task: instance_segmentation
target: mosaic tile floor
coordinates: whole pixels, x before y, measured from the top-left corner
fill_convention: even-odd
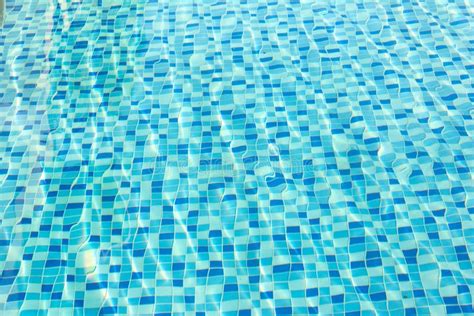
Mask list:
[[[151,315],[306,315],[416,315],[473,314],[474,169],[474,4],[460,0],[393,1],[239,0],[6,0],[3,25],[0,29],[0,315],[87,315],[110,314]]]

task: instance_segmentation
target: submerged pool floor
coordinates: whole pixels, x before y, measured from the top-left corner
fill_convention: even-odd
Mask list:
[[[427,1],[199,0],[6,0],[3,26],[0,30],[0,313],[7,315],[94,315],[101,314],[168,315],[197,314],[252,315],[315,314],[330,315],[436,315],[473,313],[474,187],[474,87],[474,7],[467,1]]]

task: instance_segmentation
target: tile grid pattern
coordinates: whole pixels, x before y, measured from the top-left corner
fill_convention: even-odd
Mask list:
[[[226,315],[275,314],[344,314],[348,315],[473,313],[473,272],[471,255],[474,247],[473,124],[473,9],[464,1],[331,1],[327,3],[304,0],[275,1],[165,0],[6,1],[5,21],[0,33],[0,298],[0,311],[35,315],[64,312],[82,314],[197,314],[221,312]]]

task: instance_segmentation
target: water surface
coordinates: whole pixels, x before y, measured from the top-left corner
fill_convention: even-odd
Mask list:
[[[31,315],[64,314],[193,314],[258,315],[291,314],[356,315],[473,313],[474,181],[473,102],[474,48],[472,3],[460,1],[327,1],[115,0],[7,0],[4,23],[0,33],[0,306],[3,313]]]

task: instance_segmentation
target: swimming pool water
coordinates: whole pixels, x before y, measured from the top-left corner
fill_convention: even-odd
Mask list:
[[[474,187],[474,105],[474,9],[470,1],[439,1],[189,0],[7,0],[0,37],[0,312],[9,315],[86,315],[109,314],[158,315],[206,314],[241,315],[305,314],[340,315],[436,315],[473,313]]]

